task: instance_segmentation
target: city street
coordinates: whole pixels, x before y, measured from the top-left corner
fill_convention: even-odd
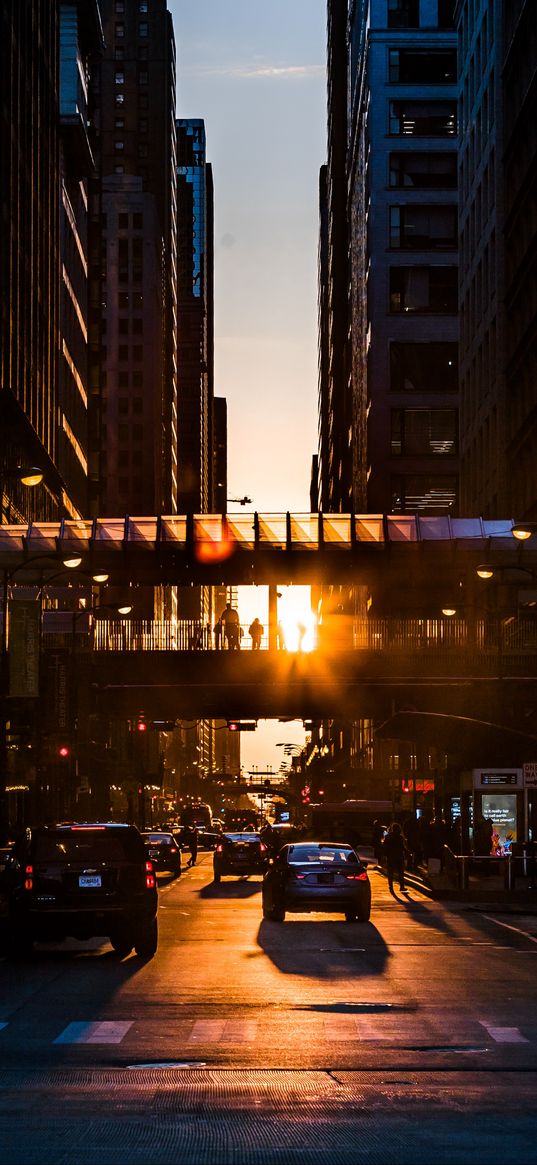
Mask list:
[[[212,855],[202,853],[198,865],[176,881],[161,880],[159,953],[146,964],[133,954],[121,962],[106,942],[38,946],[32,960],[0,962],[0,1139],[3,1163],[206,1163],[264,1163],[445,1162],[537,1162],[532,1116],[537,1078],[537,1015],[527,1003],[534,995],[537,952],[537,916],[430,901],[414,888],[394,901],[383,876],[372,870],[373,910],[370,924],[347,924],[337,916],[288,916],[284,925],[261,920],[261,879],[212,881]]]

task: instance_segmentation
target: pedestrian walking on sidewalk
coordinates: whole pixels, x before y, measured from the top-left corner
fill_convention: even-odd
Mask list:
[[[404,871],[405,867],[405,839],[399,822],[393,822],[390,826],[382,844],[383,852],[386,858],[388,882],[390,893],[394,894],[393,884],[394,876],[398,878],[400,891],[405,891]]]

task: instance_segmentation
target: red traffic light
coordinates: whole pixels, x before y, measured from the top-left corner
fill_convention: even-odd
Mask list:
[[[242,721],[228,720],[227,723],[228,730],[234,732],[251,731],[255,731],[257,727],[257,721]]]
[[[67,758],[70,754],[70,750],[68,746],[63,745],[58,748],[58,755],[62,758]]]
[[[146,732],[147,730],[147,725],[145,721],[141,720],[137,722],[137,731],[140,732]]]

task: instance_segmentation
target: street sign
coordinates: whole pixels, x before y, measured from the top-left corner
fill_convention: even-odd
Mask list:
[[[523,778],[525,787],[537,788],[537,762],[527,762],[523,764]]]

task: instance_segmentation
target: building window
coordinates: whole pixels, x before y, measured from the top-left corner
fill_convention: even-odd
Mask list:
[[[426,49],[407,49],[389,49],[389,82],[394,83],[419,84],[447,84],[454,83],[457,78],[457,58],[455,49],[438,50]]]
[[[148,130],[148,122],[146,118],[140,118],[138,128],[140,134],[146,134]]]
[[[390,267],[390,311],[397,313],[415,313],[450,314],[457,312],[457,293],[458,271],[456,266],[427,267],[423,266],[409,267]]]
[[[137,362],[142,362],[143,358],[143,345],[139,344],[135,344],[132,349],[133,359]]]
[[[115,71],[114,77],[115,85],[118,86],[124,85],[125,81],[125,76],[124,71]]]
[[[124,129],[125,125],[125,121],[122,117],[120,118],[116,118],[114,124],[115,124],[115,128],[119,130]]]
[[[124,310],[129,308],[129,294],[121,291],[118,295],[118,304],[119,308]]]
[[[458,411],[454,409],[392,409],[391,414],[391,455],[396,456],[456,456],[458,451]]]
[[[143,213],[139,212],[133,212],[133,230],[143,230]]]
[[[391,506],[391,513],[420,513],[428,515],[455,513],[457,504],[457,477],[453,475],[402,475],[392,477],[391,488],[392,501]]]
[[[139,69],[138,76],[138,83],[141,85],[147,86],[148,82],[148,74],[147,69]]]
[[[128,334],[129,330],[129,317],[120,317],[118,323],[118,331],[120,335]]]
[[[118,215],[118,226],[120,230],[128,229],[129,223],[129,214],[126,212],[120,212]]]
[[[451,29],[455,28],[455,0],[438,0],[438,27],[441,28]]]
[[[123,106],[124,104],[124,94],[122,93],[117,93],[115,96],[115,105],[118,106]]]
[[[133,397],[133,414],[141,414],[143,411],[143,397]]]
[[[148,94],[140,94],[138,100],[138,105],[140,110],[148,110]]]
[[[120,477],[118,480],[118,491],[121,496],[125,497],[128,493],[128,477]]]
[[[120,362],[128,362],[129,356],[129,349],[128,344],[120,344],[118,347],[118,358]]]
[[[398,187],[412,189],[457,189],[457,153],[451,151],[442,153],[412,152],[391,153],[389,161],[389,183],[391,187]]]
[[[148,61],[148,45],[138,45],[137,54],[138,60],[143,61]]]
[[[114,56],[115,60],[119,61],[123,61],[125,58],[125,51],[123,46],[116,45],[114,51]]]
[[[128,468],[129,462],[129,451],[124,449],[118,451],[117,460],[118,467],[123,469]]]
[[[123,15],[125,11],[125,0],[116,0],[115,11],[116,15]]]
[[[123,415],[128,414],[129,408],[129,398],[120,396],[118,400],[118,410],[119,414]]]
[[[132,433],[133,441],[137,443],[143,441],[143,435],[144,431],[143,429],[143,425],[139,424],[134,424],[132,429]]]
[[[139,7],[139,13],[142,14],[147,14],[148,12],[148,0],[140,0]]]
[[[138,335],[143,334],[143,319],[136,317],[132,321],[132,326],[133,334]]]
[[[453,249],[457,247],[457,210],[455,205],[425,205],[412,204],[389,207],[390,247],[397,249],[416,250]]]
[[[129,388],[129,381],[128,372],[120,371],[118,374],[118,388]]]
[[[119,175],[125,174],[124,173],[124,166],[122,165],[116,165],[114,168],[114,172]]]
[[[388,29],[419,28],[419,0],[388,0]]]
[[[148,145],[144,142],[140,142],[138,146],[138,153],[139,157],[143,157],[144,158],[148,157]]]
[[[140,22],[138,30],[138,34],[140,38],[148,38],[148,22]]]
[[[121,139],[116,139],[114,143],[114,148],[116,152],[120,152],[124,150],[125,144],[123,140]]]
[[[393,342],[390,346],[390,391],[395,392],[417,392],[421,393],[442,392],[456,392],[458,388],[458,345],[454,342],[435,342],[409,343]]]
[[[405,101],[401,100],[389,102],[389,133],[394,136],[417,137],[454,137],[457,131],[456,110],[456,101]]]
[[[123,39],[125,35],[125,27],[123,22],[119,22],[121,23],[116,23],[115,28],[115,39]]]

